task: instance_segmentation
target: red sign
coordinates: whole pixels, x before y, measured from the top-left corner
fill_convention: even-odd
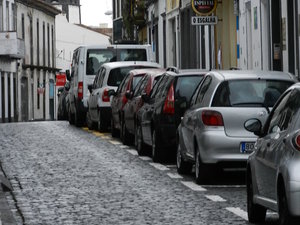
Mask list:
[[[64,73],[58,73],[60,74],[56,74],[56,86],[64,86],[66,82],[66,74]]]

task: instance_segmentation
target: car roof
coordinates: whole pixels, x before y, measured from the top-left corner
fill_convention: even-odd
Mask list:
[[[222,79],[226,80],[245,79],[261,79],[280,80],[288,80],[296,82],[296,77],[289,73],[280,71],[268,71],[250,70],[217,70],[209,72],[218,76]]]
[[[161,68],[145,68],[141,69],[134,69],[129,72],[134,75],[135,77],[135,75],[144,74],[156,74],[165,72],[165,69]]]
[[[174,67],[170,67],[172,68],[167,68],[167,72],[165,73],[167,73],[174,76],[180,76],[197,75],[204,75],[209,72],[208,70],[198,69],[178,69]]]
[[[105,63],[101,66],[111,69],[124,67],[131,66],[148,66],[152,67],[161,68],[161,66],[157,63],[146,61],[119,61],[117,62],[111,62]]]

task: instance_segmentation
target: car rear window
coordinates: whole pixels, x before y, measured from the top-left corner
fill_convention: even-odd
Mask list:
[[[114,86],[118,87],[122,81],[123,79],[127,74],[130,70],[136,69],[149,68],[149,66],[129,66],[127,67],[122,67],[113,69],[110,71],[107,83],[108,86]],[[138,82],[138,81],[134,84],[136,85]]]
[[[278,80],[233,80],[231,81],[226,81],[220,84],[214,96],[212,104],[213,107],[259,107],[257,106],[273,107],[276,102],[280,96],[287,88],[294,83],[286,81]]]
[[[117,50],[119,57],[119,61],[147,61],[147,54],[146,49],[119,49]]]
[[[87,57],[86,70],[86,74],[89,75],[95,75],[100,67],[103,63],[108,62],[113,58],[114,54],[113,50],[107,49],[91,49],[87,51]]]
[[[187,75],[180,77],[179,76],[176,85],[175,91],[175,95],[178,97],[183,98],[188,102],[190,101],[192,95],[199,84],[203,78],[203,76],[185,76]]]

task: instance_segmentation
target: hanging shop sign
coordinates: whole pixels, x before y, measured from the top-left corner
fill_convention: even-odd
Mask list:
[[[217,24],[218,20],[217,16],[195,16],[191,17],[191,24],[194,25],[213,25]]]
[[[217,0],[192,0],[191,3],[193,9],[196,14],[203,16],[207,16],[211,14],[216,10],[217,4]]]

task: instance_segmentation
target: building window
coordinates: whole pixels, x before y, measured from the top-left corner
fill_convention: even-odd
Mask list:
[[[47,50],[48,56],[48,67],[50,67],[50,33],[49,24],[47,24],[47,41],[48,41],[47,45],[47,49],[48,51]]]
[[[17,18],[16,20],[17,16],[16,4],[12,4],[12,22],[11,20],[12,25],[12,28],[15,32],[16,30],[16,26]]]
[[[39,25],[39,19],[37,19],[37,64],[39,67],[40,63],[40,40],[39,36],[40,38]]]
[[[9,22],[9,3],[10,2],[6,1],[6,19],[5,17],[6,21],[6,30],[9,31],[10,31]]]
[[[51,32],[52,38],[52,66],[54,69],[55,65],[55,43],[54,32],[54,28],[52,24],[51,28],[52,34]]]
[[[0,31],[3,31],[3,4],[1,0],[0,3]]]
[[[37,94],[37,109],[40,109],[40,79],[37,79],[37,91],[38,89]]]
[[[30,20],[30,63],[33,65],[34,64],[33,59],[33,22],[31,17]]]
[[[45,42],[45,22],[43,22],[43,66],[45,66],[46,62],[46,50],[45,47],[46,49]]]
[[[25,37],[25,25],[24,14],[22,14],[22,25],[21,23],[22,29],[22,38],[24,41]]]

